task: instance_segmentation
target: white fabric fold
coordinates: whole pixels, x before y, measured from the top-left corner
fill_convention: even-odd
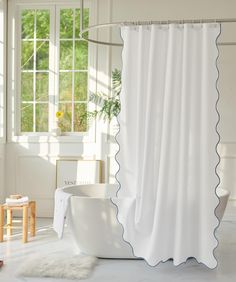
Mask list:
[[[60,239],[63,237],[64,227],[66,216],[67,211],[70,201],[70,197],[73,195],[69,193],[65,193],[63,190],[63,188],[58,188],[55,190],[54,201],[54,209],[53,228],[54,230],[57,234]]]
[[[29,200],[28,196],[23,196],[25,197],[22,197],[18,199],[6,198],[6,201],[5,201],[7,205],[15,206],[19,206],[21,205],[26,204],[30,201]]]
[[[120,131],[116,137],[121,149],[116,157],[120,167],[117,177],[121,187],[116,197],[121,198],[129,197],[135,199],[131,206],[130,201],[120,201],[113,197],[113,201],[118,207],[118,218],[124,228],[124,239],[132,245],[136,257],[142,257],[152,266],[172,258],[175,265],[185,262],[190,257],[195,257],[198,261],[213,269],[217,264],[213,251],[217,245],[217,241],[214,235],[214,231],[219,222],[214,212],[219,201],[215,193],[219,180],[215,172],[219,159],[216,150],[219,137],[216,131],[216,125],[219,118],[216,109],[218,94],[216,87],[216,83],[218,76],[216,61],[218,54],[216,43],[220,30],[220,24],[186,24],[182,25],[170,24],[171,25],[133,26],[125,26],[121,28],[122,37],[124,42],[123,53],[122,87],[121,96],[121,111],[119,115]]]

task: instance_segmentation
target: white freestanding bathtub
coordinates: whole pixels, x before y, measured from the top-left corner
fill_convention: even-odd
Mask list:
[[[117,220],[117,207],[111,202],[110,197],[115,197],[118,186],[114,184],[92,184],[90,185],[82,185],[65,187],[63,191],[73,195],[70,199],[71,203],[68,212],[68,223],[80,251],[86,254],[103,258],[135,258],[133,255],[131,246],[123,240],[123,228]],[[217,218],[222,219],[229,195],[228,191],[218,188],[217,193],[220,199],[220,203],[216,211]]]

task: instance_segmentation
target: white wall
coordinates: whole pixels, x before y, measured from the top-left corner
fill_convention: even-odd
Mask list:
[[[5,189],[5,148],[4,144],[0,144],[0,202],[2,203],[4,200],[6,190]]]
[[[7,180],[6,185],[7,193],[24,193],[37,200],[38,206],[38,216],[52,216],[53,202],[53,196],[55,185],[56,170],[55,165],[56,159],[65,156],[102,159],[104,163],[104,181],[115,182],[114,176],[117,168],[114,158],[117,146],[114,140],[115,127],[111,126],[108,130],[106,125],[97,122],[95,138],[92,142],[87,143],[73,142],[63,142],[56,140],[38,142],[16,141],[8,140],[7,149]],[[184,19],[205,18],[229,18],[235,16],[236,6],[236,1],[232,0],[147,0],[91,0],[96,10],[94,21],[100,23],[112,21]],[[234,127],[236,116],[234,108],[236,104],[236,82],[234,78],[236,71],[236,46],[220,47],[220,56],[219,61],[220,77],[219,81],[220,97],[219,108],[221,115],[221,120],[219,128],[221,136],[221,144],[219,148],[222,160],[219,170],[222,180],[222,186],[232,191],[231,197],[236,199],[236,131]],[[100,46],[96,45],[96,66],[93,74],[97,81],[96,90],[109,93],[111,70],[116,67],[121,69],[121,48]],[[236,41],[236,24],[223,24],[220,40],[225,41]],[[115,29],[111,32],[107,29],[98,33],[99,38],[106,40],[119,40],[119,33]],[[9,107],[11,100],[11,89],[8,89]]]
[[[5,56],[6,58],[5,49],[6,46],[5,41],[5,22],[6,18],[5,17],[6,5],[6,1],[4,0],[0,0],[0,202],[2,202],[5,195],[5,125],[4,127],[5,121],[5,88],[6,87],[5,80],[5,69]]]

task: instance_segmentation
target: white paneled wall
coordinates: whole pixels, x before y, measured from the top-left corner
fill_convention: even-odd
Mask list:
[[[4,0],[0,0],[0,201],[2,202],[4,198],[5,194],[5,94],[6,82],[5,78],[6,62],[5,60],[6,56],[6,36],[5,32],[6,14],[6,1]]]
[[[0,144],[0,202],[2,202],[4,198],[5,194],[5,146],[2,144]]]
[[[117,128],[114,122],[110,127],[98,121],[96,127],[93,140],[85,143],[63,140],[59,141],[54,139],[29,142],[25,140],[13,140],[9,139],[6,148],[7,159],[6,164],[6,194],[15,193],[21,193],[26,194],[37,200],[39,216],[52,216],[53,208],[53,195],[55,187],[56,171],[56,159],[64,157],[78,157],[99,159],[103,160],[103,181],[115,182],[115,176],[118,166],[114,158],[117,147],[114,137]],[[236,1],[232,0],[225,1],[221,0],[144,0],[92,0],[94,9],[93,19],[94,23],[102,23],[112,21],[164,19],[202,18],[226,18],[235,17]],[[219,81],[220,97],[219,108],[221,115],[221,121],[219,127],[222,141],[219,149],[222,159],[219,169],[223,186],[231,191],[231,198],[236,198],[236,131],[235,127],[236,115],[236,81],[234,77],[236,70],[236,46],[230,47],[220,47],[220,56],[219,61],[220,77]],[[93,89],[104,92],[109,94],[111,83],[110,73],[115,68],[121,69],[122,64],[121,57],[122,48],[93,45],[93,50],[96,55],[94,67],[91,71],[93,78]],[[222,25],[222,35],[219,40],[228,41],[236,41],[236,25]],[[105,31],[98,31],[99,39],[120,41],[120,33],[116,30],[103,29]],[[12,111],[12,91],[11,71],[9,67],[8,110],[10,115]],[[0,145],[0,187],[2,187],[3,162],[4,158],[4,145]],[[12,132],[12,122],[9,116],[8,132]],[[8,52],[10,53],[12,45],[10,41]],[[48,0],[49,3],[54,0]],[[1,189],[0,197],[3,190]]]

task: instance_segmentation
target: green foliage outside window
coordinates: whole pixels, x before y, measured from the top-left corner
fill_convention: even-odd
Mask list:
[[[50,18],[49,10],[23,10],[21,17],[21,93],[21,132],[43,132],[48,131],[48,93],[49,79],[48,75],[49,65],[49,40]],[[36,45],[34,43],[37,38]]]
[[[103,93],[92,93],[90,96],[90,101],[100,108],[99,110],[91,111],[86,112],[81,118],[81,122],[88,119],[92,119],[97,117],[104,120],[105,121],[111,122],[111,120],[115,117],[117,117],[120,111],[121,107],[120,103],[121,81],[121,71],[117,69],[115,69],[112,73],[112,93],[111,97]]]
[[[87,114],[87,96],[88,88],[87,90],[88,74],[88,43],[85,41],[80,39],[80,9],[61,9],[60,14],[61,21],[60,28],[60,57],[59,66],[60,70],[59,81],[59,111],[63,113],[63,117],[58,121],[62,132],[74,131],[77,132],[84,132],[88,130],[87,119],[81,118]],[[89,14],[89,10],[84,8],[84,27],[88,26]]]
[[[21,132],[47,132],[49,120],[49,66],[50,10],[27,9],[22,11],[21,18]],[[88,70],[88,44],[84,40],[80,40],[80,9],[60,9],[60,28],[59,32],[60,42],[59,75],[59,97],[58,110],[63,112],[63,118],[60,122],[60,126],[63,132],[72,132],[70,131],[80,132],[87,131],[87,121],[83,117],[87,112],[87,92]],[[89,10],[84,8],[84,27],[87,27],[89,22]],[[36,44],[33,43],[36,37]],[[74,96],[72,100],[72,92]]]

